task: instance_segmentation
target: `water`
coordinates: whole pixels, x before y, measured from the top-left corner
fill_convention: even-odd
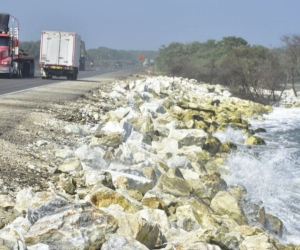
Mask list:
[[[287,243],[300,244],[300,108],[293,108],[289,109],[281,108],[274,108],[274,112],[265,116],[265,121],[250,121],[253,129],[258,128],[265,128],[268,132],[255,134],[266,141],[267,146],[257,146],[250,149],[243,146],[244,136],[241,132],[228,129],[225,133],[219,132],[215,134],[221,141],[230,140],[238,145],[241,151],[231,154],[226,163],[232,171],[225,179],[228,184],[240,184],[246,187],[250,199],[254,202],[263,202],[266,213],[272,214],[278,217],[284,223],[284,235],[281,241]]]

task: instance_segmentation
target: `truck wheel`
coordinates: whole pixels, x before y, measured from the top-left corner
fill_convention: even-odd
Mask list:
[[[30,62],[30,75],[28,76],[33,77],[34,77],[34,73],[35,67],[34,66],[34,62]]]
[[[18,73],[17,77],[20,78],[22,78],[22,71],[20,67],[18,69]]]
[[[71,80],[77,80],[77,74],[78,73],[74,72],[71,77]]]

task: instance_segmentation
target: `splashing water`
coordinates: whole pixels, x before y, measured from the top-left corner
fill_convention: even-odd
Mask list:
[[[271,114],[265,116],[265,121],[250,121],[253,129],[258,128],[264,128],[268,131],[265,133],[259,133],[256,135],[266,140],[267,146],[258,146],[247,149],[243,146],[239,147],[239,151],[230,155],[225,164],[230,167],[231,173],[225,179],[228,184],[241,184],[246,188],[250,199],[254,202],[262,202],[267,213],[275,215],[283,222],[285,229],[284,236],[282,240],[288,243],[300,244],[300,108],[293,108],[289,109],[279,108],[275,108]],[[234,134],[230,128],[225,134],[219,132],[214,135],[222,141],[229,140],[239,145],[243,137],[235,130]]]

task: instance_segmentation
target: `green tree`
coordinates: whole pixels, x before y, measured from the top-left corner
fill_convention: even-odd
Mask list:
[[[240,46],[230,50],[228,54],[224,55],[218,67],[222,70],[220,80],[222,84],[230,87],[232,93],[234,94],[253,101],[270,104],[271,98],[273,102],[276,102],[275,90],[279,89],[284,77],[278,54],[276,52],[262,46]],[[265,91],[269,89],[269,93]]]

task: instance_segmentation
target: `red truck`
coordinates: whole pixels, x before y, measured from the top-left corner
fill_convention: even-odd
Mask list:
[[[17,18],[5,13],[0,13],[0,75],[3,75],[9,78],[14,77],[19,77],[17,78],[26,77],[34,77],[34,57],[29,56],[27,52],[19,49],[19,23]]]

